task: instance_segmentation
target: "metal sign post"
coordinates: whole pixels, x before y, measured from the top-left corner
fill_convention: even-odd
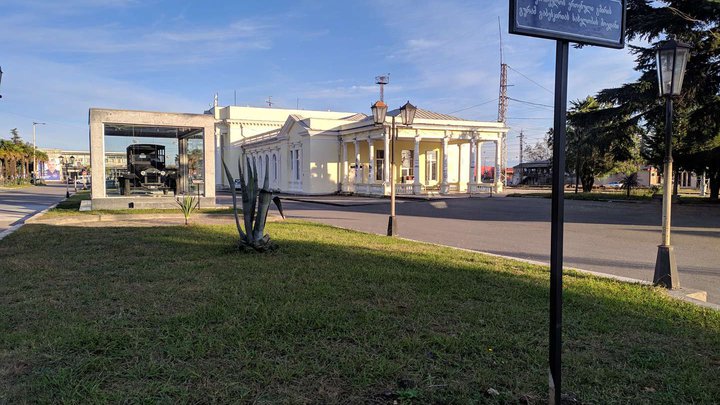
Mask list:
[[[553,137],[551,227],[549,343],[549,403],[557,405],[561,404],[562,305],[563,239],[564,215],[564,187],[568,64],[569,42],[621,49],[624,45],[625,17],[625,0],[586,0],[579,2],[523,0],[510,0],[510,33],[556,40],[556,52]]]
[[[555,78],[552,174],[551,230],[550,285],[550,340],[549,349],[550,371],[549,381],[550,393],[550,403],[560,404],[562,335],[562,280],[563,258],[564,192],[566,121],[567,87],[568,61],[569,44],[567,40],[558,40],[556,46],[556,65]]]

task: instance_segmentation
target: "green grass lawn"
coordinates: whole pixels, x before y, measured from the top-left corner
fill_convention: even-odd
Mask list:
[[[234,225],[142,228],[91,228],[29,224],[0,242],[0,402],[126,402],[389,403],[393,401],[425,403],[542,403],[547,399],[548,273],[544,268],[452,249],[348,231],[321,225],[288,221],[269,224],[267,229],[281,248],[274,254],[242,254],[235,251]],[[564,348],[564,392],[572,393],[583,403],[607,404],[716,403],[720,397],[720,313],[668,298],[658,290],[570,273],[565,277]],[[490,386],[501,393],[490,399],[484,393]]]

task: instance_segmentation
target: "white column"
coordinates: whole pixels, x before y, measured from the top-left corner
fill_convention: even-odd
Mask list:
[[[477,154],[476,153],[476,142],[475,137],[471,138],[469,156],[470,160],[469,165],[468,190],[470,192],[471,185],[476,185],[476,173],[475,175],[477,165],[476,158]]]
[[[348,191],[347,189],[349,178],[348,163],[347,146],[347,142],[341,139],[342,145],[342,164],[341,183],[342,181],[341,188],[342,191]]]
[[[303,147],[302,142],[298,147],[298,160],[299,166],[298,170],[299,174],[299,190],[304,191],[304,187],[303,182],[304,173],[303,166],[304,168],[303,155]]]
[[[357,139],[354,139],[355,161],[355,178],[354,180],[356,185],[361,183],[360,168],[360,158],[359,143]]]
[[[483,141],[478,141],[477,144],[477,150],[476,154],[477,158],[477,182],[478,184],[482,184],[483,169],[482,150]]]
[[[413,194],[421,194],[422,188],[421,189],[419,163],[420,159],[420,145],[421,137],[416,134],[415,138],[413,162],[413,173],[414,177],[413,190]]]
[[[501,165],[501,145],[500,141],[494,141],[495,145],[495,155],[494,186],[496,192],[502,192],[502,185],[500,169]]]
[[[440,193],[445,194],[449,192],[448,177],[448,143],[449,139],[445,136],[442,140],[441,153],[442,160],[441,181]]]
[[[389,132],[386,128],[384,135],[384,165],[383,182],[387,184],[390,180],[390,169],[391,171],[390,165],[391,157],[390,136]]]
[[[369,153],[368,152],[369,159],[368,157],[369,163],[368,168],[367,179],[368,184],[374,183],[374,140],[369,137],[367,141],[368,143],[368,147]]]

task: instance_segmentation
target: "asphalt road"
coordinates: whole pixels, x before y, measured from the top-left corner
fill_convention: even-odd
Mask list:
[[[50,184],[45,186],[18,188],[0,188],[0,233],[16,225],[21,224],[28,218],[36,213],[49,207],[65,198],[65,185]]]
[[[549,263],[550,239],[550,199],[495,197],[491,198],[461,198],[425,201],[399,201],[397,208],[399,235],[407,238]],[[564,257],[565,266],[651,281],[653,276],[657,247],[661,239],[661,204],[657,202],[632,203],[616,202],[566,201]],[[675,247],[681,286],[708,291],[708,302],[720,303],[720,207],[674,205],[673,210],[671,243]],[[318,197],[324,204],[283,200],[288,217],[306,219],[357,230],[381,234],[386,232],[389,200],[362,199],[345,204],[339,196],[330,199]],[[338,206],[326,203],[344,204]]]

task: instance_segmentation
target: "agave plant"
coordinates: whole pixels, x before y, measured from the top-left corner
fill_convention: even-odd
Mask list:
[[[185,221],[185,225],[188,225],[188,221],[190,216],[193,211],[197,209],[199,204],[199,200],[196,201],[195,197],[186,195],[182,199],[178,198],[176,202],[184,216]]]
[[[238,214],[237,197],[237,192],[234,186],[235,181],[223,158],[222,163],[231,188],[235,221],[239,235],[239,248],[242,252],[251,250],[261,252],[275,250],[277,246],[264,231],[270,204],[270,201],[274,202],[284,220],[285,219],[280,198],[273,195],[269,188],[269,166],[266,161],[265,174],[262,188],[258,189],[257,172],[255,164],[251,166],[249,158],[247,162],[248,170],[246,184],[242,168],[241,160],[238,159],[239,180],[241,184],[241,195],[243,220],[245,229],[241,226]]]

